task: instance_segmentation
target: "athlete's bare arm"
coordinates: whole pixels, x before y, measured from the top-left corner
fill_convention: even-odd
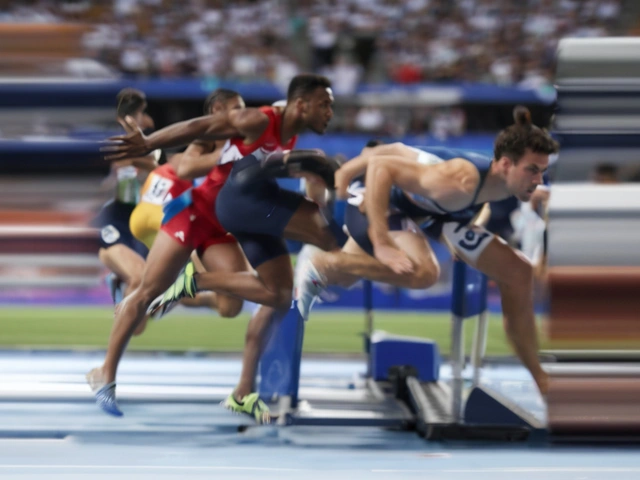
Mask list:
[[[336,193],[337,197],[343,199],[347,197],[347,190],[350,183],[353,179],[365,173],[370,159],[375,156],[400,156],[408,160],[415,161],[417,155],[416,151],[401,143],[392,143],[394,144],[380,145],[373,147],[366,147],[361,151],[360,155],[343,164],[340,169],[336,172],[335,177]]]
[[[112,144],[101,149],[102,151],[107,153],[105,160],[116,160],[140,156],[158,148],[167,148],[185,145],[197,139],[210,140],[220,140],[235,137],[242,137],[250,141],[257,140],[262,134],[269,124],[269,117],[259,109],[253,108],[248,108],[220,112],[173,124],[157,131],[148,136],[144,135],[131,117],[126,117],[125,121],[133,131],[123,135],[116,136],[109,139]]]
[[[158,167],[158,162],[161,155],[161,149],[157,149],[148,154],[135,157],[130,157],[126,160],[115,161],[111,166],[119,167],[132,165],[137,168],[143,173],[147,174]],[[135,122],[131,123],[120,117],[117,118],[118,123],[122,126],[127,134],[135,134],[139,129]]]
[[[398,249],[389,234],[387,217],[391,189],[394,185],[409,193],[421,195],[434,200],[452,211],[461,209],[469,204],[479,181],[479,174],[473,164],[463,159],[456,159],[433,165],[425,165],[397,156],[374,156],[369,159],[366,174],[365,206],[369,224],[369,236],[373,244],[375,256],[383,263],[391,268],[397,273],[410,273],[413,267],[408,257]]]
[[[216,147],[215,142],[208,142],[197,140],[190,144],[183,153],[177,154],[177,164],[176,173],[179,178],[187,180],[191,180],[197,178],[207,175],[217,164],[220,158],[221,149]]]
[[[140,157],[136,157],[131,159],[131,164],[135,167],[148,173],[158,167],[158,162],[157,164],[158,158],[153,153]]]

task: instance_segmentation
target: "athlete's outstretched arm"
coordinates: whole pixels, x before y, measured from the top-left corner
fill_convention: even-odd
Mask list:
[[[147,155],[140,157],[136,157],[131,160],[132,165],[137,168],[144,171],[149,172],[153,170],[158,167],[158,160],[162,151],[157,150]],[[158,153],[156,156],[156,151]]]
[[[358,156],[344,163],[335,173],[336,197],[343,199],[347,198],[347,192],[349,185],[353,179],[365,173],[369,160],[372,155],[371,148],[365,148]]]
[[[238,110],[232,110],[228,112],[221,112],[173,124],[157,131],[146,137],[131,116],[124,119],[132,131],[124,135],[109,138],[111,144],[100,149],[107,154],[105,160],[116,160],[144,155],[149,152],[158,148],[166,148],[182,146],[200,138],[208,140],[218,140],[230,138],[234,136],[256,138],[262,133],[269,123],[269,117],[258,109],[252,108]]]

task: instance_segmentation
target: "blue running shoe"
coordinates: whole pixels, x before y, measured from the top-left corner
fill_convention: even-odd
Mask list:
[[[109,288],[112,299],[114,304],[116,305],[122,301],[123,297],[123,282],[113,273],[109,273],[105,278],[105,282]]]
[[[123,413],[118,407],[115,394],[116,388],[116,382],[112,382],[105,385],[95,392],[95,396],[96,404],[107,414],[117,417],[122,417]]]

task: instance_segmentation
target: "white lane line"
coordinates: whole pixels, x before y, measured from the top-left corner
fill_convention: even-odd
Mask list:
[[[221,466],[174,466],[152,465],[93,465],[89,464],[87,465],[0,465],[0,469],[100,469],[104,470],[123,469],[152,470],[165,469],[180,470],[193,470],[248,471],[300,472],[311,472],[312,470],[295,469],[291,468],[257,467]]]
[[[470,470],[468,469],[442,470],[446,472],[465,473],[477,472],[488,473],[559,473],[563,472],[574,473],[607,473],[630,472],[640,472],[640,467],[503,467],[499,468],[492,468],[476,469]]]
[[[69,441],[65,438],[0,438],[0,445],[3,444],[8,443],[12,445],[16,443],[30,443],[28,444],[37,443],[66,443]],[[2,433],[2,431],[7,431],[5,430],[0,431],[0,436]],[[2,466],[0,464],[0,469]]]
[[[374,473],[464,473],[631,473],[640,472],[640,468],[628,467],[505,467],[503,468],[458,469],[446,469],[442,470],[426,469],[376,469],[370,471]]]
[[[373,473],[500,473],[633,473],[640,472],[640,468],[628,467],[506,467],[504,468],[464,469],[446,469],[442,470],[426,469],[374,469],[369,471]],[[104,470],[160,470],[187,470],[191,471],[198,470],[221,471],[245,471],[296,472],[311,472],[315,470],[288,468],[262,467],[218,466],[177,466],[145,465],[92,465],[0,465],[0,469],[6,470],[15,469],[81,469]]]

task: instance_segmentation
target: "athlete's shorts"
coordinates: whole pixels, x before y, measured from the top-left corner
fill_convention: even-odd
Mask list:
[[[425,236],[440,241],[441,234],[460,257],[476,266],[479,256],[495,236],[483,228],[469,225],[463,222],[431,222],[428,228],[420,228],[410,217],[403,213],[391,213],[388,218],[389,231],[405,231],[422,232]],[[368,234],[369,223],[367,217],[360,212],[359,208],[353,205],[347,205],[345,215],[345,224],[350,235],[359,246],[369,255],[373,256],[373,245]]]
[[[196,199],[195,203],[191,196],[191,190],[188,190],[168,203],[164,208],[164,217],[161,229],[184,247],[197,250],[199,254],[203,253],[212,245],[227,243],[235,243],[236,239],[225,230],[216,219],[212,212],[205,212]]]
[[[136,205],[126,204],[113,200],[106,203],[91,224],[100,230],[100,244],[102,248],[107,248],[119,244],[125,245],[145,258],[148,253],[147,247],[133,236],[129,225],[130,221],[130,217]]]
[[[285,228],[305,197],[300,194],[289,190],[282,189],[274,178],[258,175],[242,175],[243,171],[260,163],[252,154],[235,162],[228,178],[218,195],[216,203],[216,215],[221,225],[237,239],[251,265],[255,268],[269,260],[289,253],[283,237]]]
[[[150,249],[162,225],[163,213],[162,206],[146,202],[140,202],[134,209],[130,217],[129,224],[132,235],[138,240],[145,244],[148,249]]]

